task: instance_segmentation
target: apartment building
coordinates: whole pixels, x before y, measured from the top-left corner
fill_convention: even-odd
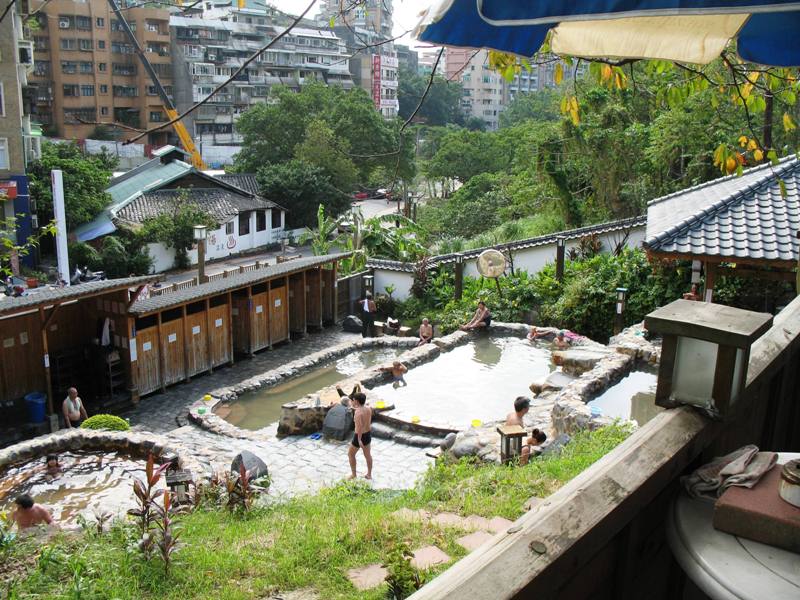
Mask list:
[[[507,83],[509,98],[511,101],[518,93],[527,93],[540,91],[544,89],[556,87],[555,76],[556,66],[560,61],[563,71],[563,78],[565,82],[576,76],[579,78],[583,76],[587,68],[585,64],[579,64],[577,68],[577,74],[574,67],[568,67],[561,61],[552,60],[541,64],[532,64],[530,70],[526,69],[522,69],[514,78],[511,82]]]
[[[38,30],[33,34],[35,67],[31,80],[37,84],[37,114],[48,134],[65,138],[89,138],[95,131],[98,123],[118,123],[138,129],[148,128],[168,120],[160,97],[134,51],[134,47],[122,28],[106,0],[52,0],[48,1],[32,0],[32,9],[40,8]],[[170,47],[169,12],[158,5],[147,5],[131,0],[120,0],[120,5],[135,36],[168,93],[172,94],[172,69]],[[166,144],[171,134],[166,130],[150,134],[146,142],[156,146]]]
[[[377,110],[386,118],[393,118],[397,116],[399,108],[399,102],[397,97],[399,61],[392,38],[392,0],[368,0],[358,3],[353,3],[346,0],[322,0],[319,16],[320,26],[330,26],[330,18],[334,19],[334,31],[346,44],[349,58],[349,69],[355,84],[369,93]]]
[[[32,127],[30,117],[30,90],[27,79],[33,68],[33,43],[25,37],[25,29],[19,11],[27,11],[27,3],[20,1],[8,7],[4,18],[0,22],[0,220],[14,219],[14,230],[6,232],[16,244],[24,244],[36,226],[30,204],[26,166],[29,161],[38,158],[40,154],[39,136]],[[21,263],[33,266],[33,256],[22,257]],[[17,270],[19,262],[12,260],[12,267]]]
[[[407,70],[412,73],[417,73],[419,67],[417,51],[413,50],[409,46],[403,45],[395,44],[395,49],[400,67]]]
[[[447,48],[445,54],[445,70],[447,79],[453,81],[460,81],[462,85],[462,108],[467,116],[477,117],[485,122],[488,130],[496,130],[499,125],[499,116],[509,101],[508,88],[501,74],[489,67],[488,58],[488,51],[484,49],[477,52],[471,49],[453,48]]]
[[[430,76],[440,51],[438,48],[422,50],[418,53],[417,66],[418,75]],[[439,61],[436,67],[436,75],[446,76],[446,57],[444,56]]]
[[[268,51],[263,53],[230,83],[184,121],[198,144],[233,145],[241,144],[241,137],[235,130],[234,125],[239,115],[254,104],[267,100],[271,86],[284,85],[297,89],[308,82],[318,81],[348,89],[354,86],[349,71],[345,43],[332,31],[297,26]],[[175,16],[170,19],[176,102],[178,109],[182,110],[205,98],[220,84],[226,81],[245,61],[279,33],[284,27],[275,25],[269,15],[254,9],[226,7],[219,19]]]

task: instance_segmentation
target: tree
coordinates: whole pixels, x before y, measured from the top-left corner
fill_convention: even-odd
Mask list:
[[[319,121],[327,125],[338,150],[349,158],[357,170],[359,184],[365,184],[374,167],[381,166],[405,179],[413,175],[413,142],[404,144],[398,158],[397,150],[400,145],[399,124],[385,120],[375,108],[370,96],[360,88],[346,91],[339,87],[315,83],[305,85],[299,93],[282,86],[273,87],[270,92],[270,102],[257,104],[241,115],[235,126],[243,137],[242,150],[236,157],[236,169],[241,172],[255,172],[266,164],[279,164],[297,158],[298,142],[305,139],[310,122]],[[323,130],[318,126],[312,126],[315,135],[323,135]]]
[[[196,204],[190,201],[187,190],[181,190],[175,202],[173,211],[144,221],[141,236],[148,241],[161,242],[166,246],[175,250],[175,268],[185,268],[189,266],[188,250],[194,246],[194,225],[201,225],[214,228],[218,226],[211,217]]]
[[[440,126],[451,124],[463,125],[465,116],[461,107],[462,87],[459,83],[451,82],[440,76],[435,76],[426,96],[425,91],[430,81],[429,77],[424,77],[406,69],[401,69],[398,76],[399,82],[398,89],[399,117],[405,121],[411,116],[425,95],[425,99],[415,117],[418,121],[423,121],[429,125]]]
[[[294,159],[289,162],[264,166],[257,173],[257,179],[263,195],[288,209],[287,223],[292,227],[311,227],[315,223],[318,206],[322,205],[328,215],[334,218],[350,207],[350,197],[332,185],[329,175],[320,167],[298,159]]]
[[[505,170],[510,166],[511,148],[506,147],[509,140],[504,140],[495,133],[463,130],[457,130],[447,134],[441,141],[438,149],[429,162],[426,169],[428,177],[439,179],[455,179],[463,183],[469,181],[473,176],[484,173],[491,173]]]
[[[55,235],[56,231],[55,225],[52,221],[38,230],[33,236],[29,237],[25,243],[16,243],[15,236],[17,228],[16,223],[16,217],[8,217],[10,218],[0,219],[0,276],[4,279],[12,274],[11,262],[13,257],[23,257],[27,255],[37,246],[44,237]],[[0,195],[0,203],[7,201],[2,193]]]
[[[546,88],[538,91],[526,93],[518,93],[500,115],[499,120],[501,128],[510,127],[526,121],[560,121],[562,117],[559,108],[559,102],[562,94],[558,91],[550,88]]]
[[[308,123],[303,141],[295,147],[295,157],[299,160],[319,168],[327,175],[333,187],[346,194],[352,191],[358,179],[358,172],[354,162],[346,155],[349,145],[346,140],[335,137],[332,129],[321,119],[314,119]]]
[[[31,164],[28,170],[30,181],[30,194],[35,203],[42,222],[49,222],[53,216],[51,178],[51,170],[60,169],[63,173],[66,219],[68,230],[92,220],[111,202],[111,197],[104,191],[109,183],[113,170],[118,164],[117,158],[105,152],[97,155],[84,154],[74,142],[57,143],[45,142],[42,145],[42,157]]]
[[[334,237],[338,230],[339,222],[326,214],[325,207],[320,203],[317,208],[316,219],[316,228],[310,228],[302,234],[299,241],[302,245],[311,242],[312,252],[316,255],[325,255],[330,253],[330,249],[338,239]]]

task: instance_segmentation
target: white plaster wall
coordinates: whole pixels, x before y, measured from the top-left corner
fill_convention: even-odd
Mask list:
[[[173,249],[167,249],[162,243],[149,243],[146,248],[150,256],[153,260],[152,273],[159,273],[170,269],[174,266],[175,252]]]
[[[413,283],[413,275],[409,273],[376,269],[374,271],[373,289],[375,294],[386,294],[385,287],[388,285],[394,285],[396,289],[393,293],[393,297],[398,300],[404,300],[408,298],[410,294],[410,289]]]

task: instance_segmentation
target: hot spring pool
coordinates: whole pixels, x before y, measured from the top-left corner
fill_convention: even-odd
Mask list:
[[[80,514],[90,521],[94,520],[94,511],[110,513],[114,516],[120,516],[134,506],[132,488],[134,479],[144,477],[145,461],[114,453],[61,453],[59,457],[61,472],[53,477],[49,477],[46,471],[46,458],[42,458],[12,467],[0,473],[0,510],[13,510],[16,496],[27,493],[32,496],[36,502],[44,505],[50,510],[56,522],[61,525],[75,525]]]
[[[353,375],[363,369],[392,360],[408,348],[404,347],[382,347],[352,352],[335,361],[318,367],[307,373],[291,379],[283,383],[239,396],[233,403],[216,408],[216,413],[233,425],[249,430],[259,430],[280,420],[281,405],[299,400],[308,394],[313,393]]]
[[[636,421],[640,427],[663,410],[654,403],[657,384],[657,372],[653,370],[638,370],[632,372],[587,404],[595,412],[608,417]]]
[[[533,345],[526,340],[512,337],[504,338],[479,337],[472,341],[442,354],[432,361],[409,370],[405,377],[408,385],[395,388],[392,382],[374,387],[372,393],[397,407],[391,414],[408,420],[417,415],[422,423],[446,428],[465,429],[476,419],[485,422],[502,420],[513,408],[513,401],[518,396],[531,396],[529,385],[535,380],[544,379],[553,369],[550,350],[544,345]]]

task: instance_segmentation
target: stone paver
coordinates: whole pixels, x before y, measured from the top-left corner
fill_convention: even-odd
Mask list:
[[[356,588],[363,591],[371,589],[382,584],[388,574],[388,570],[377,563],[363,567],[349,570],[347,576]]]
[[[350,340],[361,339],[359,334],[347,333],[334,326],[317,333],[310,333],[291,342],[278,345],[272,350],[265,350],[256,354],[254,358],[244,358],[237,360],[233,366],[215,369],[214,374],[200,374],[189,382],[175,385],[169,388],[163,393],[154,393],[142,399],[138,406],[126,412],[123,416],[129,419],[133,428],[158,433],[169,431],[177,427],[177,417],[182,417],[187,413],[189,406],[208,391],[234,384],[303,357],[313,352]]]
[[[471,552],[493,538],[493,535],[484,531],[476,531],[457,539],[457,543],[467,550],[469,552]]]
[[[488,527],[488,531],[495,533],[507,530],[509,528],[513,525],[513,522],[509,520],[502,517],[493,517],[489,522]]]
[[[413,552],[413,557],[411,560],[411,565],[420,570],[425,570],[437,565],[445,563],[451,560],[449,556],[436,546],[426,546]]]
[[[456,527],[464,529],[474,529],[465,518],[453,513],[443,512],[444,513],[439,513],[432,517],[433,522],[443,527]]]
[[[428,520],[432,514],[422,509],[417,510],[413,510],[406,508],[402,508],[390,514],[401,520],[411,522],[419,522]]]

